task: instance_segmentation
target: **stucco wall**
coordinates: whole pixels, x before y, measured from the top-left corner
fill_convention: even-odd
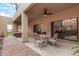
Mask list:
[[[11,24],[11,18],[2,16],[0,16],[0,34],[3,32],[5,35],[6,37],[7,29],[7,24]]]
[[[66,9],[62,11],[57,13],[50,16],[48,16],[35,20],[31,22],[29,22],[29,33],[32,34],[33,32],[33,25],[36,24],[40,24],[41,22],[42,26],[42,31],[51,33],[51,22],[61,20],[67,19],[71,18],[78,17],[79,20],[79,5],[76,6],[68,9]]]

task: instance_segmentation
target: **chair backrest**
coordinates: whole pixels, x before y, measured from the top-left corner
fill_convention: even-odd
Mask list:
[[[58,39],[58,33],[56,33],[55,32],[54,37],[55,40]]]
[[[35,40],[40,40],[39,34],[36,34],[35,32],[34,36]]]
[[[50,40],[51,37],[51,34],[49,33],[46,34]]]

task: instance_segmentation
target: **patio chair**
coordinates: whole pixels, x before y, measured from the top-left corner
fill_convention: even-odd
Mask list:
[[[55,33],[53,37],[54,38],[50,38],[49,41],[53,43],[53,47],[58,38],[58,33]]]
[[[42,41],[39,35],[40,34],[35,33],[34,36],[34,43],[35,47],[38,45],[40,47],[44,46],[43,45],[43,39]]]

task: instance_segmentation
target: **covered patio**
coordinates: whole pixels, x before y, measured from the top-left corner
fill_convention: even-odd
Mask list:
[[[65,3],[61,4],[55,3],[56,4],[51,3],[53,4],[44,4],[40,3],[38,4],[34,4],[30,7],[29,7],[28,11],[26,8],[22,13],[23,14],[19,14],[21,15],[17,17],[15,21],[13,21],[13,27],[14,25],[13,31],[15,35],[17,38],[16,39],[23,42],[26,46],[28,45],[30,47],[39,53],[39,54],[44,55],[73,55],[73,53],[72,48],[77,44],[78,40],[78,35],[79,31],[78,30],[79,26],[78,28],[79,23],[78,18],[79,20],[78,12],[79,14],[78,9],[79,11],[79,4],[63,4]],[[36,33],[40,35],[44,34],[46,34],[44,35],[49,34],[52,39],[53,39],[53,37],[56,31],[59,30],[60,30],[60,27],[62,30],[63,26],[65,29],[65,27],[69,29],[72,28],[74,29],[74,32],[73,33],[71,32],[64,35],[65,34],[61,34],[65,36],[58,36],[60,37],[56,38],[56,41],[53,47],[52,45],[53,43],[49,42],[46,44],[48,45],[42,48],[38,47],[40,46],[35,46],[35,40],[36,38],[34,37],[34,33]],[[69,20],[67,23],[66,20]],[[73,22],[72,24],[69,22]],[[20,36],[18,37],[16,36]]]

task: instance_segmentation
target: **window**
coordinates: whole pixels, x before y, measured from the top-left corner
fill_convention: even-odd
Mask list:
[[[34,33],[38,33],[41,34],[41,24],[37,24],[33,26],[33,31]]]

